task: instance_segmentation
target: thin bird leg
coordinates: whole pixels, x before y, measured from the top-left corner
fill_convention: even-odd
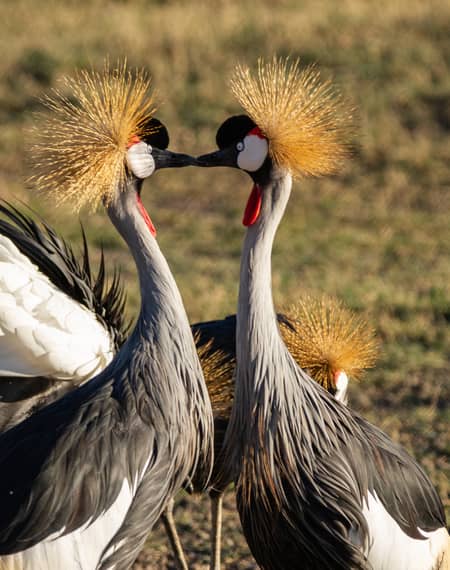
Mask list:
[[[210,570],[220,570],[221,566],[221,542],[222,520],[222,513],[223,493],[210,495],[211,507],[211,551]]]
[[[174,499],[172,498],[163,512],[161,518],[165,528],[165,530],[172,548],[176,564],[179,570],[188,570],[188,566],[180,538],[177,531],[175,521],[173,515]]]

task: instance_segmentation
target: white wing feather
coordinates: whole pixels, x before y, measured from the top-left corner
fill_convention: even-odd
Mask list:
[[[113,355],[113,344],[107,330],[102,326],[93,313],[70,298],[51,283],[27,257],[23,255],[11,241],[4,236],[0,236],[0,376],[21,376],[25,377],[42,376],[79,383],[97,374],[109,363]]]
[[[365,552],[371,567],[375,570],[429,570],[446,569],[442,562],[448,547],[449,537],[445,526],[429,533],[418,529],[425,539],[421,540],[412,538],[405,534],[397,523],[386,510],[377,496],[368,492],[367,504],[363,510],[369,529],[369,546]]]

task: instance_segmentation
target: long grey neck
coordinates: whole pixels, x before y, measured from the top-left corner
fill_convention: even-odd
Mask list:
[[[140,183],[134,180],[128,182],[129,186],[123,191],[118,193],[114,202],[109,205],[107,209],[110,219],[127,244],[134,258],[138,272],[141,300],[141,309],[139,319],[142,325],[141,332],[146,336],[150,336],[157,332],[163,320],[174,321],[176,329],[181,329],[190,332],[188,320],[177,285],[156,240],[152,235],[138,204],[138,195],[133,185]]]
[[[139,203],[134,181],[130,181],[129,186],[117,195],[115,200],[108,208],[109,217],[128,245],[137,266],[141,297],[141,311],[134,330],[113,361],[116,366],[129,368],[131,373],[118,375],[116,387],[122,398],[134,405],[136,400],[141,401],[135,408],[146,422],[155,422],[159,430],[163,426],[172,442],[172,461],[176,463],[173,472],[168,467],[168,473],[177,473],[180,478],[177,485],[198,471],[197,479],[199,486],[206,485],[212,464],[212,412],[207,390],[188,320],[178,288],[167,263],[145,220],[145,211]],[[134,388],[128,390],[129,382]]]
[[[272,295],[271,278],[271,255],[274,238],[288,201],[292,185],[292,178],[288,172],[273,169],[270,180],[262,189],[262,201],[261,210],[257,222],[248,228],[243,247],[241,259],[240,282],[237,316],[237,376],[246,376],[244,369],[248,364],[253,365],[268,357],[268,352],[278,351],[285,352],[285,347],[279,335]],[[258,383],[265,374],[257,374],[254,369],[248,376],[248,381]],[[236,388],[239,392],[238,379]]]

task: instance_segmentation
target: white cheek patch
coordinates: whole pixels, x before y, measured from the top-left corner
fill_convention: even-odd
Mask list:
[[[347,374],[343,371],[339,371],[339,372],[335,378],[335,383],[336,389],[335,398],[339,401],[345,404],[347,403],[347,392],[349,381]]]
[[[239,168],[251,172],[255,172],[263,165],[268,153],[268,143],[266,139],[255,135],[248,135],[243,139],[244,149],[239,154],[237,158],[237,164]]]
[[[130,169],[137,178],[143,179],[148,177],[155,171],[155,164],[154,159],[151,153],[151,147],[144,142],[139,142],[130,147],[127,152],[127,162]]]
[[[340,371],[335,381],[336,387],[339,390],[345,390],[348,386],[348,381],[349,383],[348,377],[344,371]]]

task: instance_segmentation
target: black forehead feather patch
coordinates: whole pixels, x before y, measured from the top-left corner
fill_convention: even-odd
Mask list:
[[[156,118],[152,117],[150,120],[143,125],[145,129],[150,131],[150,134],[144,135],[142,138],[143,141],[150,145],[159,149],[164,150],[169,146],[169,136],[167,128]]]
[[[225,148],[243,139],[256,125],[247,115],[236,115],[227,119],[219,128],[216,135],[216,142],[219,149]]]

